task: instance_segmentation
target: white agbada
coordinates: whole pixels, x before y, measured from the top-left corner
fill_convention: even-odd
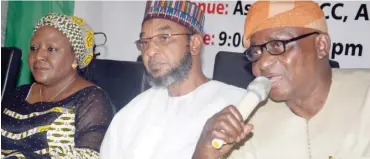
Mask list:
[[[322,110],[316,115],[308,121],[295,115],[284,103],[277,103],[270,101],[264,106],[260,108],[250,122],[254,124],[253,136],[249,141],[245,142],[243,146],[233,151],[229,159],[361,159],[370,158],[370,69],[364,70],[354,70],[350,69],[346,70],[341,69],[339,70],[333,70],[332,84],[328,98]]]
[[[136,97],[115,116],[107,132],[101,147],[101,158],[106,159],[190,159],[195,149],[196,145],[206,121],[212,116],[227,106],[231,104],[235,105],[241,100],[245,93],[245,90],[216,81],[209,81],[188,94],[180,97],[169,97],[168,93],[166,89],[150,89]]]

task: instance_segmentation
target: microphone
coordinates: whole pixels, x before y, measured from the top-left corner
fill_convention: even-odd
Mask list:
[[[265,77],[261,76],[260,76],[258,77],[257,77],[248,85],[246,94],[236,107],[237,107],[243,118],[243,120],[246,120],[259,103],[265,100],[270,92],[271,88],[271,83],[269,79]],[[220,149],[225,143],[223,140],[219,139],[213,139],[212,142],[212,146],[217,149]]]

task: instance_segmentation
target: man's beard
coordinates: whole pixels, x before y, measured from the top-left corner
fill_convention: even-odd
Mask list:
[[[149,84],[153,87],[157,87],[166,88],[171,85],[182,82],[183,81],[187,78],[190,70],[192,66],[192,57],[189,51],[186,51],[185,56],[181,59],[179,63],[169,69],[169,71],[164,75],[157,77],[153,77],[151,73],[147,72],[146,73],[146,78]]]

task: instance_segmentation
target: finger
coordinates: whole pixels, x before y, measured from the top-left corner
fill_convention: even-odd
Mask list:
[[[224,141],[226,143],[232,143],[233,141],[232,137],[226,134],[226,132],[220,129],[214,129],[212,132],[212,134],[213,138],[211,139],[211,143],[213,139],[219,139]]]
[[[253,125],[249,124],[246,124],[243,129],[244,129],[243,132],[240,137],[241,139],[245,139],[252,131],[253,129]]]
[[[232,138],[233,142],[234,141],[236,140],[238,136],[240,136],[241,133],[238,133],[236,129],[226,120],[221,120],[216,127],[217,129],[222,130],[223,130],[225,134]]]
[[[235,117],[238,121],[243,122],[244,121],[242,116],[240,112],[239,111],[235,106],[231,105],[229,109],[229,110]]]
[[[238,137],[243,131],[243,125],[244,125],[243,123],[238,121],[238,119],[231,113],[227,113],[229,114],[225,114],[226,121],[232,125],[230,126],[234,126],[232,127],[237,131]]]

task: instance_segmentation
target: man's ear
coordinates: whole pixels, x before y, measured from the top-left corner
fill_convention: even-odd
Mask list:
[[[322,59],[329,55],[330,50],[331,46],[331,42],[330,38],[328,34],[326,34],[322,33],[324,34],[319,34],[315,39],[315,44],[317,56],[320,59]]]
[[[203,39],[201,34],[200,33],[196,33],[198,34],[195,34],[191,36],[189,46],[190,44],[190,53],[193,55],[199,55],[202,47],[203,45]]]

